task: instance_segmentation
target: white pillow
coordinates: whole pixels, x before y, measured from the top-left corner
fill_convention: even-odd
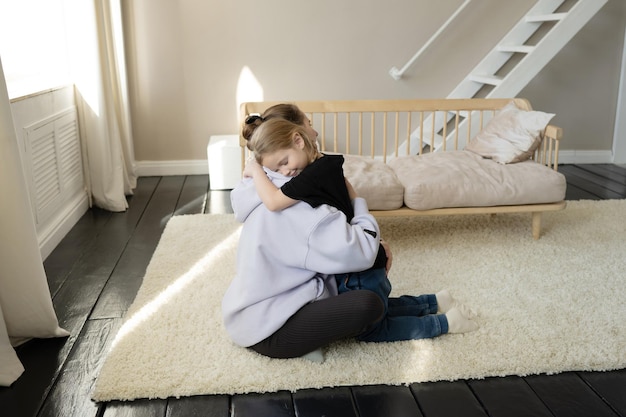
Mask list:
[[[538,111],[528,111],[519,109],[512,100],[496,114],[476,137],[472,139],[465,149],[502,164],[518,162],[528,160],[539,145],[541,139],[541,135],[548,123],[555,115]]]

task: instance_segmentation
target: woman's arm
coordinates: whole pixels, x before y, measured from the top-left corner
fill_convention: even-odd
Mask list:
[[[391,268],[393,259],[393,256],[389,244],[381,238],[380,241],[380,245],[384,248],[387,258],[387,262],[385,268],[386,272],[388,273]]]
[[[263,203],[270,211],[279,211],[291,206],[299,201],[286,196],[281,190],[282,189],[276,187],[267,176],[261,165],[253,159],[252,159],[247,162],[243,173],[244,177],[252,177],[256,188],[256,190]]]
[[[367,204],[364,199],[358,197],[353,200],[355,215],[350,224],[345,221],[345,215],[338,211],[330,212],[312,229],[308,239],[308,251],[304,267],[307,269],[323,273],[330,274],[364,270],[372,266],[376,258],[380,242],[380,230],[375,218],[367,211]]]
[[[384,248],[387,258],[387,262],[385,267],[387,274],[391,268],[393,259],[392,251],[388,243],[381,238],[380,239],[380,245]],[[353,200],[358,197],[352,185],[346,177],[345,182],[351,199]]]
[[[352,185],[347,178],[344,177],[344,178],[350,199],[353,200],[358,196]]]

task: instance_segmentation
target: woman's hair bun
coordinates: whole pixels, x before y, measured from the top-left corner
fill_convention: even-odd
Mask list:
[[[253,134],[257,127],[261,125],[267,118],[262,117],[259,113],[251,113],[244,119],[244,123],[242,127],[242,136],[248,141],[247,145],[248,149],[252,150],[250,146],[249,142]]]
[[[244,121],[246,125],[255,124],[259,119],[261,123],[262,122],[266,120],[261,116],[261,115],[257,113],[253,113],[253,114],[248,115]]]

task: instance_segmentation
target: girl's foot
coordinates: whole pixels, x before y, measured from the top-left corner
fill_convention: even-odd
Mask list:
[[[470,319],[476,317],[476,312],[472,309],[459,302],[455,299],[451,295],[448,290],[443,290],[435,294],[437,300],[438,308],[438,313],[446,313],[453,308],[457,308],[465,317]]]
[[[459,309],[454,307],[445,314],[448,322],[448,333],[463,333],[475,331],[479,328],[478,324],[464,316]]]

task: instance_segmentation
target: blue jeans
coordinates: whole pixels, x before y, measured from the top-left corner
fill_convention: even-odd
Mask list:
[[[392,287],[384,268],[379,268],[354,273],[336,274],[338,292],[342,293],[347,291],[361,289],[373,291],[381,298],[385,307],[385,314],[381,320],[357,336],[357,340],[372,342],[385,342],[432,338],[448,332],[448,325],[447,318],[442,314],[436,314],[438,309],[436,298],[434,294],[421,295],[417,296],[404,295],[399,297],[389,297]]]

